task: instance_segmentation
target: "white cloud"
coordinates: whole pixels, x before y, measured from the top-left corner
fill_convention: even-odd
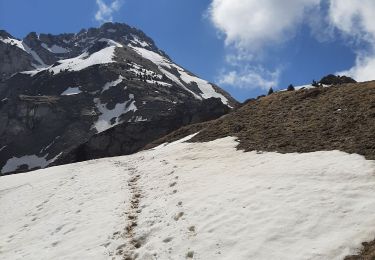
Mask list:
[[[352,37],[355,37],[361,40],[375,42],[375,21],[374,17],[375,9],[375,1],[371,0],[330,0],[329,17],[332,24],[338,29],[344,33]]]
[[[227,71],[222,71],[221,75],[220,75],[218,80],[219,84],[223,85],[227,85],[234,86],[238,88],[247,89],[255,89],[259,88],[267,90],[271,87],[275,87],[278,85],[280,73],[280,69],[273,72],[268,71],[261,67],[255,67],[247,66],[243,68]]]
[[[262,61],[264,49],[273,45],[282,43],[292,38],[303,20],[304,14],[310,9],[319,4],[320,0],[291,0],[287,1],[273,0],[213,0],[209,9],[209,16],[214,25],[224,35],[226,44],[232,52],[227,57],[227,67],[219,76],[219,84],[224,85],[229,85],[237,88],[250,89],[254,89],[259,88],[267,90],[271,87],[277,87],[280,76],[280,70],[272,71],[267,70],[257,63]]]
[[[109,22],[113,21],[113,14],[114,12],[119,11],[120,8],[122,3],[121,0],[115,0],[111,3],[110,4],[106,4],[103,0],[96,0],[96,1],[98,8],[98,9],[95,15],[95,19],[99,22],[103,23],[104,22]]]
[[[212,0],[209,10],[209,17],[216,28],[224,35],[227,46],[233,46],[238,52],[234,55],[230,55],[229,64],[235,62],[244,64],[249,63],[254,65],[257,58],[264,51],[294,38],[299,27],[305,25],[309,26],[312,34],[320,42],[337,37],[347,43],[357,55],[355,63],[353,67],[341,73],[345,73],[360,81],[375,79],[375,21],[374,17],[375,11],[375,0],[369,0],[261,0]],[[249,83],[249,80],[255,80],[253,85],[268,86],[275,82],[271,76],[268,80],[251,73],[247,74],[242,70],[233,70],[222,77],[222,83],[235,84]]]
[[[375,80],[375,21],[374,17],[375,11],[375,1],[371,0],[330,0],[329,17],[331,22],[345,37],[354,42],[354,46],[358,48],[356,61],[354,66],[350,69],[339,73],[348,75],[359,81]],[[370,46],[369,48],[364,47],[364,43]]]
[[[250,49],[255,51],[267,45],[283,42],[293,37],[296,28],[300,25],[303,20],[306,11],[320,4],[320,0],[289,0],[285,1],[275,0],[213,0],[209,9],[209,13],[212,21],[219,30],[224,33],[227,44],[233,44],[240,49]]]
[[[337,72],[337,74],[342,75],[346,75],[352,77],[358,81],[367,81],[374,80],[375,78],[375,54],[373,53],[369,54],[363,53],[365,54],[359,54],[356,59],[355,65],[351,68],[350,69],[345,71]]]

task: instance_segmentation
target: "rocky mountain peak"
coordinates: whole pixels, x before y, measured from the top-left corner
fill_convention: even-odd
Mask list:
[[[115,23],[109,22],[104,24],[98,28],[90,28],[86,30],[81,30],[76,36],[77,41],[93,41],[98,40],[104,38],[113,40],[126,46],[131,45],[135,47],[141,47],[153,51],[157,52],[164,55],[162,51],[158,49],[153,40],[149,37],[142,31],[126,24],[120,23]]]
[[[5,57],[4,62],[0,67],[0,81],[18,72],[34,68],[38,69],[45,68],[54,64],[59,60],[74,58],[88,51],[92,54],[92,50],[99,50],[99,46],[105,47],[104,41],[112,40],[120,47],[119,45],[143,48],[157,53],[167,58],[169,57],[156,46],[153,40],[146,35],[142,31],[124,24],[118,23],[104,23],[101,27],[97,28],[82,29],[79,33],[66,33],[55,35],[42,33],[38,35],[36,32],[31,32],[22,40],[17,39],[4,30],[0,31],[0,42],[1,48],[0,54]],[[20,63],[7,56],[9,53],[17,53]],[[15,54],[10,55],[14,58]]]
[[[8,32],[4,30],[0,30],[0,37],[4,39],[9,38],[15,38],[13,36],[8,33]]]
[[[124,24],[114,23],[106,23],[100,27],[83,30],[76,34],[63,34],[55,35],[30,33],[22,41],[15,39],[0,40],[0,56],[5,57],[0,65],[2,80],[0,87],[0,165],[0,171],[4,174],[57,164],[73,162],[85,159],[133,153],[151,141],[183,125],[214,119],[228,112],[237,102],[224,91],[215,85],[198,77],[175,63],[155,45],[154,41],[141,31]]]
[[[39,41],[39,38],[37,33],[35,32],[31,32],[23,39],[26,41]]]

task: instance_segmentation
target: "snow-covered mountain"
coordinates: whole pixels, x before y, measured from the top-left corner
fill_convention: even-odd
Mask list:
[[[361,248],[361,242],[372,240],[375,235],[375,191],[374,162],[365,160],[363,156],[336,151],[282,154],[269,152],[244,152],[236,150],[237,142],[234,137],[228,137],[205,143],[185,143],[191,136],[176,142],[162,145],[154,149],[126,156],[96,160],[75,164],[53,167],[28,173],[0,177],[0,259],[36,259],[40,260],[49,259],[177,259],[226,260],[311,259],[316,260],[327,259],[338,260],[355,253]]]
[[[59,164],[106,156],[111,156],[132,153],[151,141],[183,125],[214,119],[226,113],[238,103],[219,87],[198,77],[175,63],[147,36],[141,31],[124,24],[107,23],[98,28],[91,28],[75,34],[66,34],[56,35],[31,33],[22,40],[16,39],[5,31],[0,31],[0,56],[4,57],[0,65],[0,169],[2,174]]]

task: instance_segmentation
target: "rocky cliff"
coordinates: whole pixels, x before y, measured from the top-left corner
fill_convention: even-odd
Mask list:
[[[175,63],[148,37],[141,31],[123,24],[107,23],[100,27],[82,30],[78,33],[57,35],[31,33],[22,40],[16,39],[4,31],[0,35],[0,56],[8,57],[0,65],[1,80],[0,91],[0,169],[2,174],[6,174],[59,164],[94,158],[132,153],[149,142],[181,126],[219,117],[237,105],[236,101],[220,88],[198,77]]]

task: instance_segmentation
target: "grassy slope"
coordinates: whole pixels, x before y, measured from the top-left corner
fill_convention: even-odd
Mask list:
[[[275,151],[283,153],[298,152],[309,152],[327,150],[337,150],[364,155],[368,159],[375,159],[375,82],[367,82],[365,83],[348,84],[324,88],[306,89],[293,92],[280,92],[256,100],[252,100],[237,110],[219,119],[182,128],[148,146],[149,147],[165,142],[173,141],[192,133],[201,132],[191,140],[194,141],[209,141],[228,136],[237,136],[240,142],[238,148],[247,151],[255,150],[264,151]]]

